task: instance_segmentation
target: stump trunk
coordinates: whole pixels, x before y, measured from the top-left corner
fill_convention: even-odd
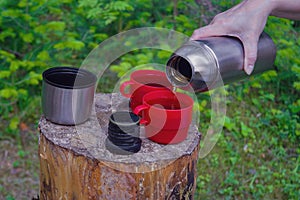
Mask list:
[[[95,98],[95,112],[88,121],[80,125],[74,126],[64,126],[51,123],[42,117],[39,123],[40,136],[39,145],[40,169],[40,198],[52,200],[55,199],[101,199],[116,200],[139,199],[143,200],[150,199],[156,200],[161,199],[193,199],[193,196],[196,184],[196,170],[199,148],[200,136],[195,126],[191,126],[187,139],[179,144],[171,145],[162,145],[154,143],[143,137],[142,149],[138,153],[131,155],[115,155],[106,150],[104,142],[107,135],[107,130],[108,118],[113,110],[127,109],[128,105],[128,101],[116,94],[97,94]],[[141,138],[143,135],[143,128],[141,128]]]

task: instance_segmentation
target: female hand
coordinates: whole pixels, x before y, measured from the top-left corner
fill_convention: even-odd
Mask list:
[[[257,45],[259,37],[263,30],[267,20],[269,14],[268,10],[264,11],[264,7],[257,8],[257,5],[254,5],[247,1],[243,1],[243,2],[228,10],[215,16],[211,23],[207,26],[198,29],[193,32],[191,39],[195,40],[200,39],[204,37],[217,36],[225,36],[223,35],[231,36],[239,38],[242,43],[244,47],[244,71],[249,75],[252,73],[256,59],[257,55]],[[249,4],[251,5],[244,5]]]
[[[249,75],[252,73],[257,56],[257,46],[260,34],[261,34],[265,26],[267,19],[269,15],[274,15],[280,17],[284,17],[294,19],[300,19],[300,5],[299,0],[244,0],[244,1],[228,10],[215,16],[211,23],[204,27],[195,30],[190,38],[195,41],[204,37],[219,36],[231,36],[239,38],[243,45],[244,49],[244,71]]]

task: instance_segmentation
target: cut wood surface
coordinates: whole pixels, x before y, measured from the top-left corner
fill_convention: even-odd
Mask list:
[[[200,136],[195,125],[191,125],[187,139],[179,144],[169,145],[161,145],[153,142],[143,137],[145,129],[141,128],[142,147],[138,153],[131,155],[114,155],[105,148],[105,141],[107,134],[108,119],[113,110],[128,110],[128,100],[122,97],[118,94],[96,94],[95,99],[95,108],[93,113],[89,120],[82,124],[74,126],[65,126],[52,123],[41,116],[39,124],[40,136],[39,145],[40,167],[40,199],[102,199],[114,200],[129,199],[151,199],[155,200],[160,199],[192,199],[195,188],[196,180],[196,170],[199,148]]]

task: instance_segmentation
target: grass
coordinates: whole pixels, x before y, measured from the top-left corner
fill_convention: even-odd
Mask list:
[[[289,112],[286,105],[274,100],[268,99],[273,93],[265,92],[265,98],[257,94],[245,96],[241,98],[233,94],[226,97],[230,99],[227,104],[227,115],[222,135],[212,152],[206,157],[198,162],[197,198],[202,199],[286,199],[293,200],[299,199],[300,193],[299,140],[299,136],[296,135],[298,130],[292,129],[299,124],[298,119],[293,113]],[[229,91],[238,89],[237,84],[229,87]],[[205,125],[201,127],[205,130]]]
[[[0,199],[7,200],[12,200],[16,199],[21,200],[27,200],[38,196],[39,180],[39,165],[37,149],[38,147],[38,135],[36,129],[31,129],[24,132],[24,146],[20,145],[15,139],[11,138],[1,139],[0,142]]]

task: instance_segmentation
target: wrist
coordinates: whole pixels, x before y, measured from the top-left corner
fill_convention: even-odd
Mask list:
[[[275,13],[277,9],[278,10],[282,5],[280,4],[282,4],[282,0],[270,0],[270,9],[271,7],[270,15],[273,15],[274,11]]]
[[[278,2],[277,0],[247,0],[243,1],[245,2],[248,12],[251,9],[257,14],[266,18],[267,18],[278,5],[277,6]]]
[[[272,5],[272,9],[270,15],[291,19],[298,20],[300,20],[300,4],[299,0],[270,0]]]

